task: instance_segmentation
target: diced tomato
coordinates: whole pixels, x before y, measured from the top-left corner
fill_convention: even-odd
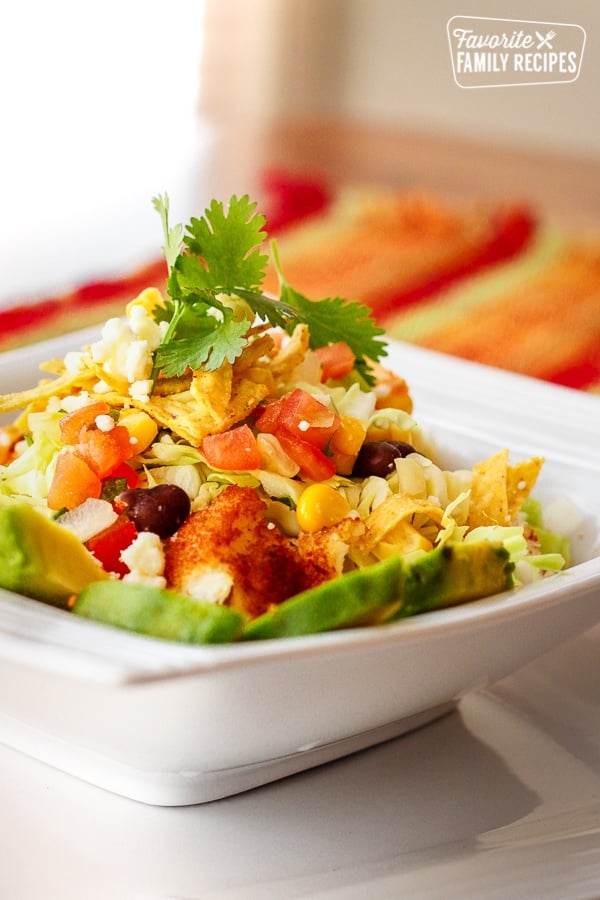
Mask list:
[[[100,415],[107,415],[110,411],[108,404],[104,401],[97,401],[76,409],[70,413],[61,418],[59,424],[62,442],[69,445],[77,444],[82,433],[95,425],[96,418]]]
[[[264,433],[274,433],[278,425],[285,398],[281,398],[267,404],[263,409],[262,413],[258,417],[255,422],[257,430]]]
[[[313,481],[323,481],[335,476],[335,466],[333,462],[322,450],[300,437],[282,428],[275,434],[286,454],[296,462],[304,476]]]
[[[256,427],[259,431],[278,435],[282,429],[322,450],[340,424],[340,418],[327,406],[303,389],[297,388],[282,398],[268,405],[263,413],[256,422]]]
[[[121,577],[130,570],[120,559],[121,552],[129,546],[137,536],[137,530],[133,522],[125,516],[120,516],[113,524],[87,541],[86,545],[103,567],[105,571],[117,573]]]
[[[328,407],[303,389],[298,388],[286,395],[279,420],[279,426],[322,450],[326,445],[340,424],[340,418]]]
[[[96,499],[100,497],[101,491],[101,480],[82,457],[75,451],[64,451],[58,455],[55,469],[47,500],[50,509],[57,510],[65,508],[72,509],[91,497]]]
[[[355,356],[348,344],[342,340],[316,349],[315,352],[319,358],[322,368],[322,374],[321,379],[323,383],[331,379],[339,379],[344,377],[352,371],[355,361]]]
[[[202,452],[210,465],[220,469],[242,471],[251,470],[260,468],[261,460],[255,437],[249,426],[244,424],[220,434],[210,435],[204,438],[201,447]]]
[[[76,449],[101,479],[113,474],[114,470],[135,453],[135,447],[131,442],[130,433],[126,427],[116,425],[108,431],[104,431],[94,428],[89,429],[81,433]]]

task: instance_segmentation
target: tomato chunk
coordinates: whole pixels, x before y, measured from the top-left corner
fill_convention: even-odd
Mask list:
[[[65,508],[70,510],[82,503],[90,497],[97,499],[101,496],[101,480],[84,459],[75,451],[62,451],[57,458],[56,465],[47,500],[50,509],[57,510]]]
[[[269,404],[256,423],[257,430],[278,435],[282,429],[322,450],[326,446],[332,435],[340,425],[340,418],[330,408],[303,389],[297,388],[279,400]]]
[[[244,424],[222,433],[208,436],[202,441],[201,450],[209,464],[217,468],[227,470],[246,471],[260,468],[261,458],[255,437],[249,426]]]
[[[334,463],[322,450],[300,437],[282,428],[275,434],[285,452],[300,468],[301,473],[311,481],[324,481],[334,476],[336,471]]]
[[[269,402],[258,417],[255,422],[257,430],[264,433],[269,433],[273,434],[278,425],[285,398],[281,398],[277,400]]]
[[[316,349],[315,352],[319,358],[322,368],[322,374],[321,379],[323,383],[331,379],[338,379],[343,378],[351,372],[354,366],[355,360],[355,356],[350,347],[345,341],[339,341]]]
[[[106,402],[101,400],[76,409],[66,415],[60,419],[59,424],[62,442],[69,445],[77,444],[82,434],[88,429],[94,427],[96,418],[100,415],[106,415],[110,413],[110,408]]]
[[[105,571],[117,573],[121,577],[129,572],[129,568],[120,559],[121,552],[129,546],[137,536],[137,530],[133,522],[125,516],[121,516],[107,528],[87,541],[86,545],[103,567]]]
[[[111,475],[121,464],[135,454],[135,447],[131,442],[130,433],[126,427],[116,425],[107,432],[92,428],[82,433],[77,444],[77,450],[101,479]]]
[[[329,407],[322,403],[305,390],[298,388],[286,396],[282,409],[279,421],[279,425],[303,440],[322,450],[340,425],[340,418]]]

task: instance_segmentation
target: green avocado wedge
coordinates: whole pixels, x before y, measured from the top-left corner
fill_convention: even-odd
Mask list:
[[[73,607],[74,614],[133,632],[167,640],[191,644],[211,644],[235,641],[240,636],[244,621],[244,616],[226,607],[206,601],[198,601],[188,596],[146,585],[119,581],[105,581],[88,585],[80,594]]]
[[[251,640],[295,636],[317,633],[347,627],[374,624],[399,604],[406,569],[400,556],[395,556],[367,568],[355,570],[340,577],[323,583],[285,601],[275,608],[255,619],[246,626],[241,636],[243,640]]]
[[[71,598],[91,582],[107,579],[108,575],[74,534],[28,504],[10,502],[0,506],[0,587],[66,609]]]
[[[512,573],[515,565],[509,561],[509,553],[502,545],[484,541],[475,541],[460,543],[450,543],[440,546],[418,558],[407,567],[401,606],[386,618],[387,622],[425,612],[475,600],[511,589],[514,585]]]
[[[307,635],[341,628],[392,622],[413,615],[477,599],[513,588],[512,571],[514,567],[510,561],[508,551],[501,546],[482,541],[440,546],[407,564],[400,556],[394,556],[372,566],[354,571],[295,596],[247,624],[241,635],[242,641]]]

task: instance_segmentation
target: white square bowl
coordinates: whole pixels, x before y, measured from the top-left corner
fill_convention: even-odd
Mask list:
[[[451,609],[432,612],[388,626],[353,629],[290,639],[204,647],[184,646],[115,630],[5,591],[0,592],[0,741],[103,788],[153,805],[186,805],[216,800],[345,755],[420,726],[452,709],[465,693],[490,684],[600,620],[600,402],[598,398],[391,341],[388,364],[408,380],[415,403],[415,419],[429,431],[444,466],[463,467],[507,446],[513,459],[539,453],[547,459],[534,495],[546,502],[566,496],[581,510],[582,522],[573,537],[574,566],[543,582]],[[6,392],[34,385],[39,361],[78,347],[94,336],[89,330],[0,356],[0,391]]]

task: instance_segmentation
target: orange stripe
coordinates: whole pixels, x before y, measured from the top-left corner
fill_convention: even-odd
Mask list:
[[[596,360],[600,341],[600,249],[574,248],[542,273],[508,293],[491,297],[477,308],[470,310],[467,318],[459,316],[444,322],[444,326],[421,334],[418,342],[428,348],[548,380],[557,380],[562,372],[573,370],[577,365]]]

